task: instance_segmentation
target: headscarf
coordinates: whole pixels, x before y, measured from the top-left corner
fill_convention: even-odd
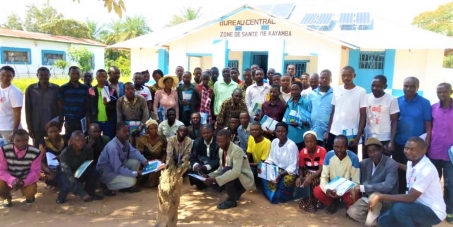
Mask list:
[[[315,131],[311,130],[310,130],[308,131],[307,131],[303,134],[303,138],[305,138],[305,136],[309,134],[313,135],[316,139],[317,141],[317,135]]]
[[[146,120],[145,126],[146,124],[146,129],[148,129],[150,125],[153,125],[154,124],[158,126],[158,122],[156,120],[150,119],[147,121]]]

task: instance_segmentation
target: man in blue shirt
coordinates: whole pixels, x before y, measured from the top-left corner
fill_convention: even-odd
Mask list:
[[[332,110],[332,105],[331,105],[333,94],[333,90],[330,86],[331,80],[331,71],[326,69],[320,73],[319,82],[319,86],[310,93],[308,97],[309,103],[309,111],[311,112],[311,116],[312,130],[316,132],[318,140],[317,143],[319,146],[323,146],[323,139],[327,131],[329,123]]]
[[[404,147],[408,139],[414,136],[418,137],[426,133],[425,141],[429,144],[431,139],[432,119],[432,115],[430,101],[417,94],[419,86],[419,80],[414,77],[409,77],[404,80],[404,88],[403,86],[404,96],[398,97],[398,102],[400,110],[396,137],[395,138],[395,149],[392,157],[396,161],[403,164],[407,163],[407,160],[404,154]],[[398,193],[403,195],[406,191],[406,175],[404,171],[399,170],[398,176],[399,180],[399,188]]]
[[[71,66],[69,69],[69,73],[70,81],[67,83],[61,86],[57,95],[57,99],[60,110],[61,109],[59,118],[60,130],[64,121],[65,125],[65,134],[67,140],[75,130],[82,130],[82,124],[81,120],[84,119],[86,126],[86,120],[85,118],[87,114],[86,106],[87,101],[88,87],[80,82],[80,69],[76,66]]]
[[[239,117],[240,123],[241,125],[238,127],[237,132],[240,142],[240,146],[243,151],[246,152],[247,150],[248,141],[250,134],[250,116],[248,112],[246,111],[244,111],[240,113]]]

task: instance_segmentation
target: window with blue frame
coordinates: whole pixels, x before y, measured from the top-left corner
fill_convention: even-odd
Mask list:
[[[228,63],[228,67],[231,68],[238,68],[239,64],[239,61],[237,60],[229,60]]]
[[[285,72],[283,73],[286,73],[287,66],[290,65],[294,65],[295,67],[295,76],[296,78],[300,78],[301,74],[306,72],[307,64],[310,61],[306,60],[285,60],[285,67],[284,65]]]
[[[27,48],[4,47],[0,47],[1,59],[1,63],[4,64],[31,64],[31,49]]]
[[[66,55],[65,51],[44,50],[42,50],[42,51],[42,65],[54,65],[55,62],[59,60],[64,60],[66,59]]]
[[[382,69],[384,68],[385,56],[385,52],[360,52],[359,63],[359,68],[362,69]]]

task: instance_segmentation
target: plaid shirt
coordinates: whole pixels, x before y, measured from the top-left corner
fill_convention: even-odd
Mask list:
[[[230,118],[235,115],[239,116],[240,112],[247,112],[247,107],[243,99],[237,104],[235,104],[232,97],[227,99],[226,99],[221,106],[220,112],[219,113],[217,117],[217,129],[221,129],[226,127]]]
[[[210,88],[206,88],[201,84],[199,85],[198,86],[198,90],[200,93],[201,100],[200,107],[197,111],[203,113],[208,113],[208,119],[207,123],[209,124],[212,123],[212,114],[211,105],[214,94],[213,90]]]
[[[169,162],[172,158],[174,160],[174,164],[177,165],[182,164],[185,160],[189,161],[189,158],[191,153],[193,141],[188,137],[186,136],[182,142],[180,143],[177,138],[177,134],[168,139],[166,154],[167,152],[166,162],[167,164],[171,163]]]

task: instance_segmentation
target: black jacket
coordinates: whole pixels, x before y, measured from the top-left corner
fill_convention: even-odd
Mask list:
[[[200,165],[209,165],[211,166],[211,170],[209,172],[216,170],[219,166],[219,148],[216,142],[216,140],[215,136],[213,136],[212,141],[209,148],[209,158],[207,155],[207,148],[204,142],[204,138],[199,138],[193,141],[192,152],[190,158],[190,168],[193,169],[194,164],[197,163]]]
[[[98,113],[98,105],[99,95],[97,87],[92,87],[88,89],[87,102],[87,116],[90,117],[91,122],[90,123],[96,122],[98,121],[97,117]],[[111,101],[106,105],[106,109],[107,117],[109,122],[116,122],[116,104],[118,97],[117,93],[114,89],[109,87],[109,92],[111,97]]]

